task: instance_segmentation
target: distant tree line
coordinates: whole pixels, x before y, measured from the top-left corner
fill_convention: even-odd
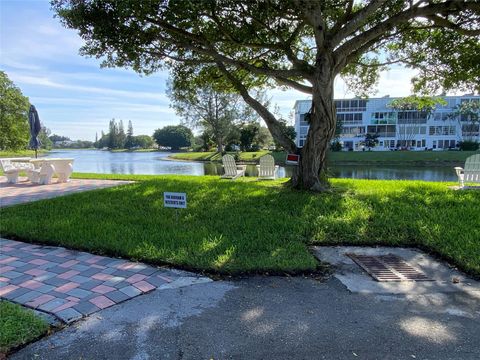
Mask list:
[[[77,140],[73,141],[68,137],[54,134],[48,137],[53,143],[53,148],[57,148],[78,149],[84,149],[93,148],[95,144],[91,141],[83,140]]]
[[[123,122],[122,120],[117,121],[113,118],[109,123],[109,132],[105,134],[102,130],[100,138],[97,135],[94,144],[93,142],[94,147],[101,149],[101,148],[116,149],[143,149],[152,148],[154,144],[152,137],[147,135],[134,135],[132,122],[128,120],[128,127],[125,133]]]

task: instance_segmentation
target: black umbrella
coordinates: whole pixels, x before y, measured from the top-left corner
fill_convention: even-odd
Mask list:
[[[39,148],[41,144],[40,140],[38,138],[38,134],[40,133],[41,129],[41,125],[39,117],[36,109],[34,105],[31,105],[29,111],[29,120],[30,132],[31,138],[30,136],[29,146],[30,148],[35,150],[35,158],[37,158],[37,151]]]

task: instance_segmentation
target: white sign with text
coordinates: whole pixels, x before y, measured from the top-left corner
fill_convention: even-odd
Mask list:
[[[187,198],[186,193],[166,192],[164,192],[164,207],[177,208],[187,208]]]

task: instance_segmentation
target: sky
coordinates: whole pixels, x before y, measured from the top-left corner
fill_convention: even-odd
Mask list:
[[[168,72],[161,72],[148,76],[141,76],[129,69],[117,68],[100,68],[101,60],[82,57],[79,53],[82,41],[75,31],[64,28],[53,15],[48,0],[0,0],[0,67],[37,109],[42,123],[55,134],[69,137],[73,140],[94,140],[96,133],[107,132],[109,120],[113,118],[124,120],[125,128],[128,120],[132,121],[135,135],[146,134],[151,136],[156,128],[179,124],[181,120],[174,112],[165,93]],[[410,94],[412,70],[395,67],[381,74],[377,96],[405,96]],[[291,112],[296,100],[308,99],[309,95],[292,90],[273,90],[268,93],[272,103],[276,103],[285,117]],[[335,98],[353,97],[341,79],[335,79]]]

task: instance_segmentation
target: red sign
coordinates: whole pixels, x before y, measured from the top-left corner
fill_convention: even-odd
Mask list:
[[[297,165],[299,164],[300,156],[301,155],[293,154],[287,154],[286,160],[286,164],[293,165]]]

